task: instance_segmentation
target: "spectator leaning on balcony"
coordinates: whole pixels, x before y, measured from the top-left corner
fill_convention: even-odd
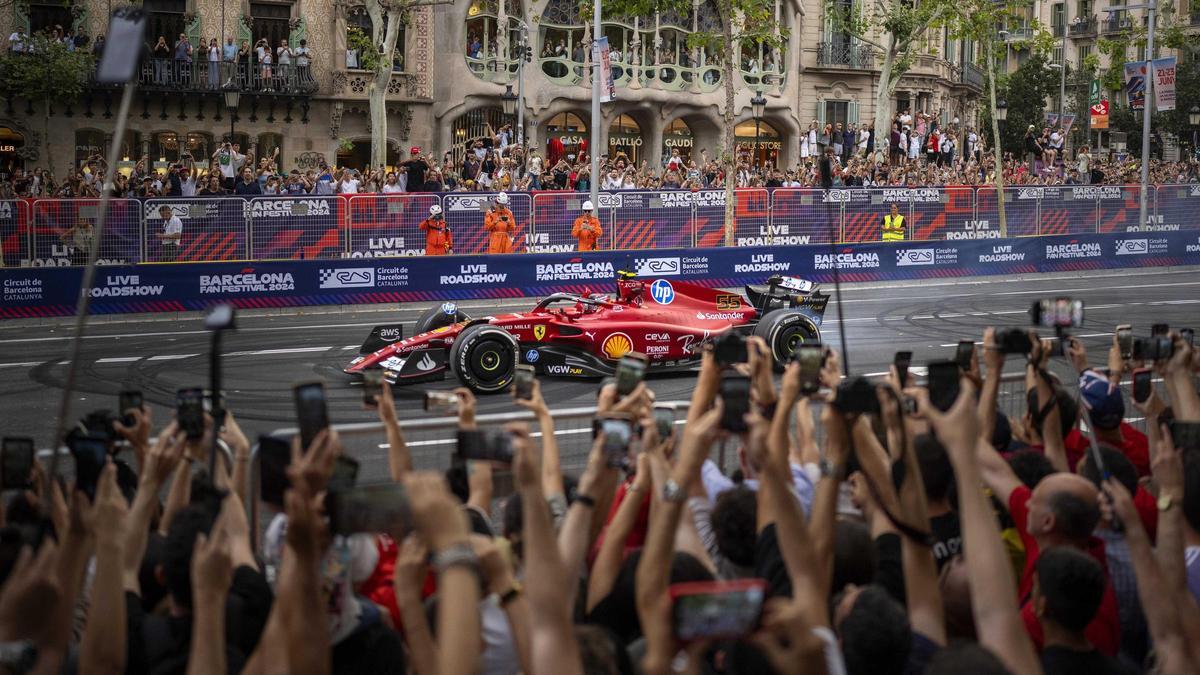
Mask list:
[[[489,234],[488,249],[488,254],[500,254],[512,252],[513,240],[513,233],[517,227],[512,212],[508,209],[509,197],[506,192],[498,192],[490,208],[485,215],[484,224],[485,231]]]
[[[222,48],[222,64],[225,71],[225,79],[224,86],[230,86],[233,84],[234,72],[234,66],[238,51],[233,37],[227,35],[225,43]]]
[[[173,214],[170,206],[164,205],[159,208],[159,214],[162,220],[163,230],[155,235],[161,244],[162,250],[160,261],[168,262],[176,260],[179,253],[183,228],[182,222],[178,216]]]
[[[9,47],[12,52],[17,53],[25,52],[27,49],[27,43],[28,37],[23,29],[18,28],[18,29],[9,35]]]
[[[207,57],[207,84],[209,89],[217,89],[220,85],[220,59],[221,55],[219,46],[216,38],[212,38],[206,51]]]
[[[572,236],[578,240],[578,251],[593,251],[597,249],[597,241],[603,235],[599,219],[593,215],[593,205],[591,201],[584,201],[582,205],[582,214],[575,219],[572,230]]]
[[[190,73],[193,55],[193,48],[186,34],[181,33],[174,49],[175,69],[176,81],[183,84],[187,84],[190,80]]]
[[[291,65],[294,53],[286,39],[281,39],[279,46],[276,51],[276,63],[278,67],[277,77],[280,87],[286,90],[291,85]]]
[[[160,35],[152,50],[152,55],[154,59],[154,83],[158,85],[166,85],[166,78],[167,64],[171,54],[171,50],[166,41],[165,36]]]
[[[445,255],[453,253],[453,241],[452,234],[444,218],[441,206],[434,204],[429,207],[429,217],[420,223],[419,228],[425,232],[425,255],[430,256]]]

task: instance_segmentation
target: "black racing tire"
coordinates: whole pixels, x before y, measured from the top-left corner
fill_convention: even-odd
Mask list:
[[[485,323],[481,323],[468,327],[459,334],[451,346],[450,355],[450,367],[461,383],[477,394],[488,394],[501,392],[511,384],[520,356],[519,344],[514,336],[502,328]]]
[[[810,316],[800,311],[792,309],[779,309],[768,313],[755,327],[753,334],[764,339],[772,353],[777,371],[782,371],[800,345],[807,343],[819,343],[821,339],[820,330]]]
[[[457,323],[470,320],[468,315],[458,309],[457,303],[451,302],[445,302],[429,308],[416,321],[413,334],[417,335]]]

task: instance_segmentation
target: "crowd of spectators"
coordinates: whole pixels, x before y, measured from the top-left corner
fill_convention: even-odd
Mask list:
[[[766,342],[750,338],[745,363],[723,364],[705,351],[686,418],[660,432],[652,389],[644,382],[622,397],[611,382],[598,391],[599,415],[638,421],[630,446],[615,455],[605,433],[598,433],[581,476],[563,475],[552,413],[536,385],[518,405],[534,413],[537,435],[521,422],[504,427],[512,462],[457,461],[443,474],[417,471],[396,416],[400,400],[385,385],[376,403],[385,431],[389,468],[369,531],[344,532],[325,512],[349,487],[336,468],[344,451],[335,431],[322,430],[305,449],[294,439],[282,500],[258,542],[246,516],[252,447],[230,413],[216,429],[208,417],[189,438],[182,419],[154,425],[148,408],[130,408],[124,422],[100,415],[115,453],[106,461],[94,493],[75,489],[36,464],[27,476],[3,476],[27,487],[5,500],[0,541],[0,664],[9,672],[569,674],[576,673],[820,673],[857,675],[995,673],[1196,673],[1200,667],[1200,477],[1198,353],[1179,333],[1170,333],[1171,357],[1145,364],[1124,359],[1114,340],[1105,371],[1093,369],[1080,342],[1070,341],[1067,355],[1081,372],[1078,402],[1046,369],[1051,349],[1034,335],[1026,369],[1028,409],[1019,420],[996,410],[1005,355],[990,328],[949,401],[893,369],[886,384],[867,389],[871,406],[843,394],[838,353],[827,349],[819,393],[804,395],[799,362],[788,364],[778,382]],[[1138,405],[1150,437],[1127,428],[1118,383],[1142,364],[1154,368],[1164,385]],[[726,415],[726,377],[749,377],[749,412],[739,420]],[[472,395],[457,389],[460,434],[479,429]],[[727,477],[709,457],[726,441],[735,448],[741,469]],[[497,504],[493,472],[510,464],[515,492]],[[702,589],[716,601],[678,600],[675,596]],[[210,466],[213,433],[227,449]],[[680,639],[685,625],[695,630],[712,637]],[[1080,427],[1081,405],[1088,413],[1090,432]]]

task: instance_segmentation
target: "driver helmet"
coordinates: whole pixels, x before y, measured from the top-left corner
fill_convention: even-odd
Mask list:
[[[644,288],[644,284],[641,280],[621,277],[617,280],[619,299],[627,304],[640,305]]]
[[[496,195],[495,202],[501,205],[507,205],[509,202],[509,198],[506,192],[501,191]]]
[[[429,209],[429,216],[434,217],[442,215],[442,208],[436,204],[432,204]]]
[[[588,200],[583,202],[582,207],[581,207],[583,211],[590,212],[593,210],[593,206],[592,201]]]

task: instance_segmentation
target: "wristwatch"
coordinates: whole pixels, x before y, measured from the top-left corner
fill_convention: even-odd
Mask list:
[[[681,503],[685,500],[686,496],[681,486],[672,478],[668,478],[664,484],[662,490],[662,499],[666,502]]]
[[[1170,495],[1166,494],[1160,495],[1157,500],[1157,508],[1159,512],[1164,512],[1169,510],[1174,506],[1176,506],[1179,502]]]

